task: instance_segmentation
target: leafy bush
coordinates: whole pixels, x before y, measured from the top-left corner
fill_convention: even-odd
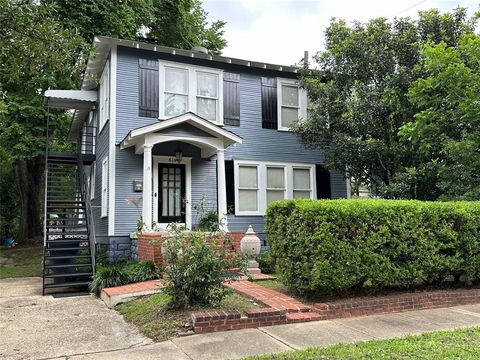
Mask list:
[[[212,305],[218,303],[225,297],[227,290],[222,286],[223,282],[234,278],[238,275],[227,270],[239,267],[246,270],[246,262],[241,255],[229,252],[229,238],[223,233],[206,233],[199,231],[188,231],[183,227],[172,225],[170,227],[172,235],[164,241],[162,250],[166,265],[164,277],[166,281],[166,286],[164,290],[171,298],[170,307],[180,308],[195,304],[204,305]]]
[[[152,261],[142,261],[140,262],[127,262],[106,264],[97,266],[96,272],[90,285],[90,290],[98,295],[103,288],[112,287],[159,278],[160,271]]]
[[[448,284],[469,285],[479,283],[480,274],[480,202],[432,202],[384,200],[287,200],[272,204],[267,211],[266,228],[269,242],[280,273],[286,285],[302,293],[316,292],[329,293],[340,293],[359,288],[375,289],[424,287]]]
[[[276,268],[275,263],[275,259],[272,255],[271,251],[267,251],[259,254],[256,258],[257,262],[259,263],[259,267],[262,273],[266,274],[270,274],[275,272]]]
[[[218,213],[215,211],[209,211],[202,215],[198,222],[198,230],[203,231],[211,232],[212,231],[216,231],[219,227],[219,222]]]

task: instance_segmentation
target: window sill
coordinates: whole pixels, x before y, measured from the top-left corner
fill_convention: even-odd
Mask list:
[[[240,217],[256,216],[261,217],[265,216],[266,215],[258,212],[243,212],[239,213],[237,211],[236,213],[232,215]]]

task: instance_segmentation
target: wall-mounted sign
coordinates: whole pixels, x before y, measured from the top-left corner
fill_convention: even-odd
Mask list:
[[[136,192],[142,192],[143,190],[143,181],[141,180],[134,180],[133,183],[133,191]]]

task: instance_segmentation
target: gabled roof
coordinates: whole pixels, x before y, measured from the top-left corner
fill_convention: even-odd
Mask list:
[[[232,132],[225,129],[191,112],[190,112],[176,116],[166,120],[163,120],[153,124],[144,126],[131,130],[121,142],[121,148],[127,148],[133,146],[142,146],[146,136],[151,134],[160,133],[164,130],[183,124],[188,124],[218,139],[222,139],[225,147],[229,146],[236,143],[242,143],[242,138]],[[192,139],[196,138],[192,135]]]

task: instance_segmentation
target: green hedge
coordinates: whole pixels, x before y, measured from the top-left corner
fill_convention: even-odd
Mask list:
[[[361,288],[380,289],[437,286],[445,283],[467,285],[477,284],[480,277],[480,202],[430,202],[387,200],[286,200],[273,203],[267,210],[266,224],[267,238],[281,275],[286,285],[302,293],[315,292],[338,294]]]

